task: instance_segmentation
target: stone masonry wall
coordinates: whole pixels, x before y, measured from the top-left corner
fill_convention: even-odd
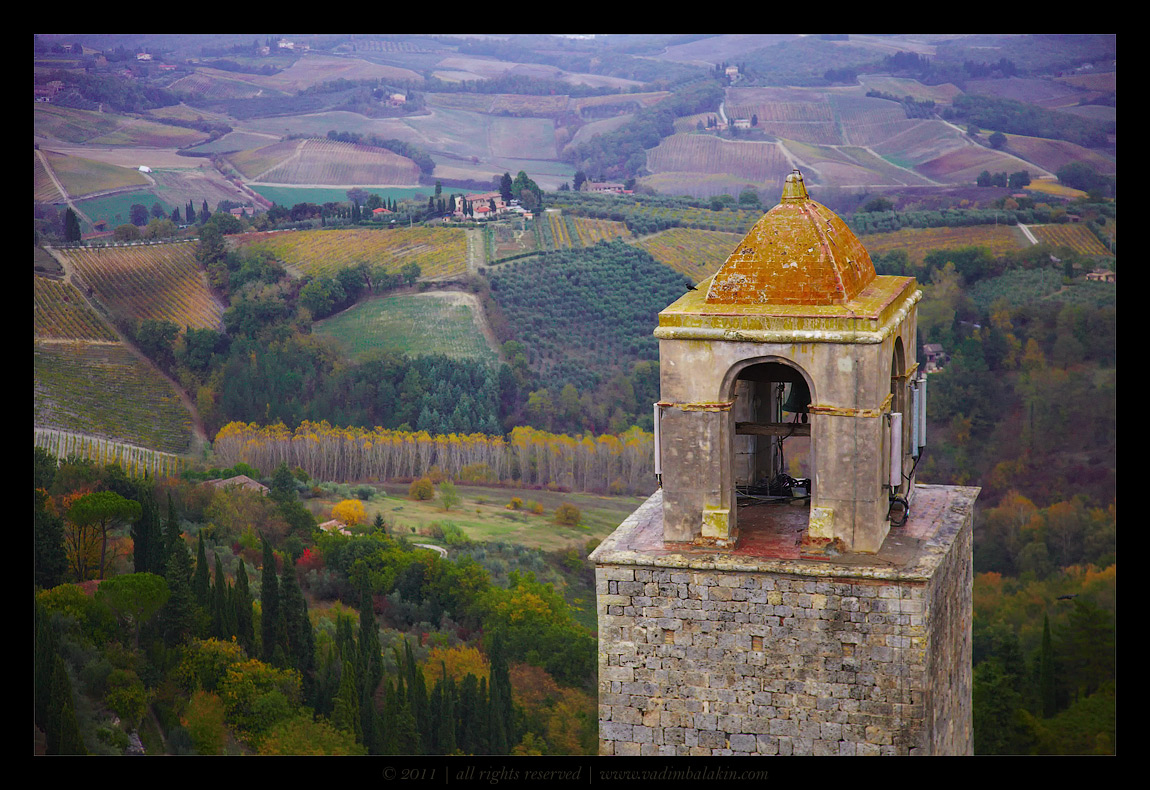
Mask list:
[[[803,754],[826,755],[907,754],[923,749],[925,617],[923,613],[924,585],[820,580],[756,573],[713,572],[618,566],[598,569],[601,638],[600,695],[600,754],[686,755]]]
[[[931,731],[932,753],[947,754],[973,754],[972,695],[973,684],[972,661],[973,656],[972,637],[973,594],[972,532],[969,528],[957,532],[952,550],[953,561],[943,564],[930,582],[928,593],[932,615],[930,623],[929,643],[933,648],[927,656],[927,677],[929,688],[947,689],[949,693],[935,695],[928,699],[927,723]]]

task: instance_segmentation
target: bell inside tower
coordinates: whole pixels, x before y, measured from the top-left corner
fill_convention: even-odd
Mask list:
[[[759,504],[791,502],[798,504],[809,503],[812,488],[811,429],[809,407],[812,401],[810,387],[802,372],[788,364],[771,361],[753,364],[740,371],[735,381],[734,415],[735,427],[733,470],[738,506],[744,508]]]

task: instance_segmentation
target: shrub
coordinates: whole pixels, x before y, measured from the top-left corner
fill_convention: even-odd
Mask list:
[[[569,503],[563,503],[555,510],[554,517],[556,523],[564,526],[575,527],[580,525],[582,515],[579,508]]]
[[[305,574],[309,571],[317,571],[323,568],[324,564],[322,554],[318,548],[307,548],[296,562],[296,566],[301,574]]]
[[[459,476],[460,480],[465,482],[480,483],[496,482],[496,477],[493,471],[487,463],[477,463],[463,466]]]
[[[518,497],[513,497],[509,503],[506,507],[511,510],[520,510],[523,506],[523,500]]]
[[[196,692],[189,701],[182,722],[198,755],[217,755],[222,752],[225,740],[225,721],[223,701],[215,694],[201,690]]]
[[[409,488],[409,497],[414,500],[425,501],[433,499],[435,495],[434,485],[432,481],[428,476],[414,481]]]
[[[544,509],[542,504],[533,500],[528,500],[526,504],[527,510],[536,515],[543,515]]]
[[[443,522],[444,541],[449,546],[460,546],[469,545],[471,541],[461,528],[455,524],[450,522]]]
[[[147,706],[148,694],[143,684],[135,672],[129,670],[115,669],[108,675],[107,682],[109,689],[104,698],[104,704],[118,715],[129,729],[135,729]]]
[[[342,522],[349,527],[357,525],[366,521],[366,512],[363,504],[359,500],[345,499],[332,507],[332,518]]]

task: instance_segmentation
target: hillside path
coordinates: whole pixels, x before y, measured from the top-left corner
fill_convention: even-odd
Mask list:
[[[467,241],[467,252],[466,256],[467,264],[467,269],[469,274],[477,274],[478,267],[486,264],[485,247],[483,236],[483,231],[480,229],[465,229]]]

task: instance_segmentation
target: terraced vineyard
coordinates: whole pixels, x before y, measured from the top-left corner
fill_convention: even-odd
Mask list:
[[[625,223],[610,220],[569,215],[557,212],[547,212],[536,220],[537,249],[558,250],[590,246],[598,242],[627,237],[630,233]]]
[[[181,327],[221,329],[224,306],[216,300],[195,257],[196,243],[170,243],[106,248],[82,248],[61,250],[75,276],[86,286],[91,287],[97,300],[111,312],[144,320],[172,321]]]
[[[548,221],[544,234],[549,235],[550,243],[548,247],[552,249],[566,249],[574,246],[567,223],[567,217],[560,213],[549,212],[545,215]]]
[[[601,219],[581,217],[570,217],[571,222],[574,226],[576,236],[582,246],[590,246],[600,241],[607,241],[617,238],[625,238],[630,235],[625,223]]]
[[[170,382],[121,344],[76,343],[34,344],[34,427],[102,437],[169,453],[182,453],[188,451],[192,435],[192,420]]]
[[[295,184],[374,185],[416,185],[419,178],[419,168],[412,160],[387,150],[368,146],[316,139],[299,142],[294,140],[289,154],[280,162],[260,173],[246,173],[249,177],[271,183]],[[286,152],[283,143],[268,147]]]
[[[264,234],[250,234],[234,237],[239,244],[266,251],[301,274],[331,275],[342,269],[365,263],[371,266],[381,266],[390,272],[398,272],[408,263],[418,263],[423,278],[438,278],[460,276],[467,272],[467,239],[464,229],[433,227],[387,229],[318,230]]]
[[[757,115],[759,129],[782,138],[816,144],[841,144],[843,140],[832,108],[821,95],[814,101],[754,101],[752,96],[747,96],[743,101],[727,106],[726,111],[729,118],[750,119]]]
[[[862,237],[863,244],[872,256],[898,250],[905,250],[912,265],[922,265],[926,254],[934,250],[956,249],[973,246],[984,247],[991,255],[998,256],[1030,246],[1020,228],[1006,225],[975,225],[955,228],[942,227],[936,228],[904,228],[895,232],[868,234]]]
[[[177,476],[189,463],[186,459],[171,453],[160,452],[147,448],[103,438],[53,429],[34,428],[34,446],[44,448],[58,458],[76,456],[94,461],[97,465],[118,464],[130,475],[137,476],[146,472],[153,477]]]
[[[63,202],[64,197],[56,186],[49,173],[38,155],[34,152],[34,200],[38,202]]]
[[[90,307],[79,291],[69,283],[51,278],[36,276],[34,280],[34,333],[36,338],[40,339],[118,342],[117,336]]]
[[[689,134],[675,134],[666,138],[655,148],[647,152],[647,167],[653,173],[685,172],[732,175],[754,184],[780,184],[791,167],[781,148],[773,143],[738,141],[728,141],[711,135]]]
[[[34,109],[34,136],[76,143],[82,143],[111,132],[121,125],[129,121],[128,117],[109,113],[98,113],[58,106],[45,103],[37,103]]]
[[[1081,254],[1088,255],[1110,255],[1109,251],[1088,228],[1080,224],[1031,225],[1031,230],[1039,241],[1058,246],[1066,246]]]
[[[286,140],[258,148],[237,152],[227,156],[227,161],[247,179],[254,179],[261,174],[281,164],[298,150],[300,144],[300,140]]]
[[[844,143],[864,146],[885,141],[898,134],[917,125],[919,121],[906,118],[906,113],[900,104],[886,100],[866,97],[832,96],[830,102],[843,133]]]
[[[208,99],[239,99],[256,97],[263,93],[261,86],[239,79],[231,73],[209,68],[200,68],[194,73],[176,81],[169,87],[173,92],[201,97]]]
[[[333,338],[352,359],[361,360],[381,351],[394,351],[413,356],[442,354],[454,358],[478,359],[495,364],[498,358],[485,339],[476,313],[480,308],[471,294],[444,291],[392,296],[363,302],[340,314],[315,325],[313,331],[317,336]]]
[[[685,275],[694,282],[698,283],[714,274],[743,238],[741,234],[686,228],[672,228],[644,239],[635,245],[647,251],[658,261]]]

